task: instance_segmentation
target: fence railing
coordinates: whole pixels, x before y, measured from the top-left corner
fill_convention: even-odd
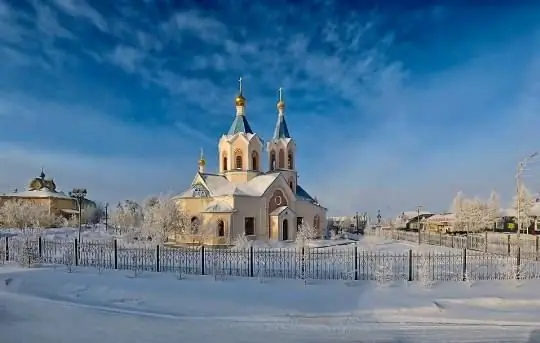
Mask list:
[[[292,279],[347,280],[438,281],[529,279],[540,279],[540,262],[522,260],[519,253],[516,257],[491,254],[466,249],[442,253],[406,251],[402,253],[391,253],[360,250],[357,245],[330,249],[300,248],[273,249],[267,248],[225,249],[212,249],[204,246],[199,247],[176,248],[159,246],[135,248],[120,247],[115,241],[110,243],[83,241],[50,241],[39,238],[35,239],[16,238],[12,237],[0,244],[0,258],[3,262],[14,261],[24,263],[34,261],[44,264],[65,265],[70,268],[77,266],[104,269],[131,270],[135,273],[144,271],[182,274]]]
[[[522,259],[540,261],[540,243],[539,236],[534,236],[522,235],[518,240],[516,235],[504,235],[488,232],[472,234],[465,236],[461,236],[445,234],[438,232],[431,232],[427,231],[415,232],[401,230],[383,229],[374,229],[370,230],[365,230],[364,234],[368,236],[375,236],[388,239],[399,240],[414,242],[460,249],[465,249],[494,254],[512,256],[516,257],[519,250]]]

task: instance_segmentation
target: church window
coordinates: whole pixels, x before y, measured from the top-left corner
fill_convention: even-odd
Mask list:
[[[293,154],[294,153],[290,152],[288,154],[288,169],[294,169],[293,160]]]
[[[300,230],[303,224],[303,217],[297,217],[297,230]]]
[[[255,218],[253,217],[245,217],[245,235],[247,236],[256,234],[255,233]]]
[[[287,198],[284,195],[283,191],[279,189],[278,189],[276,190],[275,190],[271,197],[269,201],[268,208],[269,213],[270,213],[280,206],[288,206]]]
[[[225,236],[225,226],[224,221],[220,219],[221,220],[218,220],[217,226],[218,232],[218,236],[221,237]]]
[[[199,218],[195,216],[194,215],[191,219],[191,229],[192,233],[197,233],[199,228],[200,224]]]
[[[294,187],[293,189],[294,185],[292,179],[289,183],[291,190],[294,190]]]
[[[275,151],[272,150],[270,154],[270,170],[275,170],[276,166],[276,155]]]
[[[228,160],[227,155],[224,151],[222,154],[223,158],[222,156],[222,167],[223,171],[227,171],[228,169]]]
[[[236,149],[234,152],[235,156],[235,169],[242,169],[243,167],[242,159],[243,160],[242,152],[240,149]]]
[[[280,169],[286,168],[285,167],[285,153],[283,149],[280,149],[278,159],[278,165]]]
[[[257,171],[258,171],[258,155],[256,151],[253,151],[252,154],[252,170]]]
[[[194,186],[193,184],[193,197],[198,197],[196,198],[204,197],[208,197],[210,196],[208,191],[203,185],[199,184],[195,184]]]

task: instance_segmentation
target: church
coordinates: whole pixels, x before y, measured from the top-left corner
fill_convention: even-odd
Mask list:
[[[189,232],[175,237],[177,243],[202,242],[209,244],[224,245],[231,244],[240,236],[244,236],[249,240],[275,240],[286,241],[295,240],[298,228],[303,223],[313,228],[317,235],[321,236],[326,225],[326,215],[327,209],[298,184],[298,175],[296,167],[296,144],[289,132],[285,117],[285,105],[281,87],[277,104],[277,121],[271,141],[264,142],[258,134],[253,131],[246,116],[246,99],[243,94],[242,79],[239,79],[239,91],[235,100],[236,114],[228,132],[220,138],[218,145],[219,170],[215,173],[209,173],[205,171],[206,162],[202,153],[198,165],[198,170],[191,184],[190,188],[175,198],[179,207],[190,216],[191,224]],[[262,162],[266,159],[268,166],[265,171]]]

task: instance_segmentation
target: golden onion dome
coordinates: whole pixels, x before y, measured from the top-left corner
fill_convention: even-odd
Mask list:
[[[198,165],[205,166],[206,165],[206,161],[204,159],[200,159],[198,163],[200,164]]]
[[[236,106],[245,106],[246,100],[242,94],[239,94],[235,99]]]
[[[282,110],[285,109],[285,102],[281,100],[279,102],[278,100],[277,106],[278,110]]]

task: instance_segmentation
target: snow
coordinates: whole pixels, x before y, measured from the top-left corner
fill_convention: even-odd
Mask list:
[[[234,212],[233,208],[227,203],[222,201],[213,201],[204,209],[203,213],[225,213]]]
[[[43,189],[39,190],[29,190],[20,192],[3,194],[1,195],[5,197],[30,198],[49,198],[68,199],[73,200],[73,198],[69,196],[62,192],[54,192],[47,189]]]
[[[527,281],[517,288],[514,282],[477,282],[470,287],[463,283],[451,282],[438,284],[428,289],[419,284],[397,283],[384,287],[368,282],[322,282],[306,285],[300,281],[260,281],[256,279],[230,279],[216,280],[206,277],[196,277],[178,280],[173,274],[145,273],[136,278],[129,272],[105,271],[101,274],[94,270],[79,268],[70,273],[63,268],[24,269],[7,266],[0,268],[0,329],[2,341],[14,342],[135,342],[241,342],[414,342],[534,342],[533,337],[540,338],[540,325],[537,320],[540,310],[540,295],[537,291],[540,281]]]

